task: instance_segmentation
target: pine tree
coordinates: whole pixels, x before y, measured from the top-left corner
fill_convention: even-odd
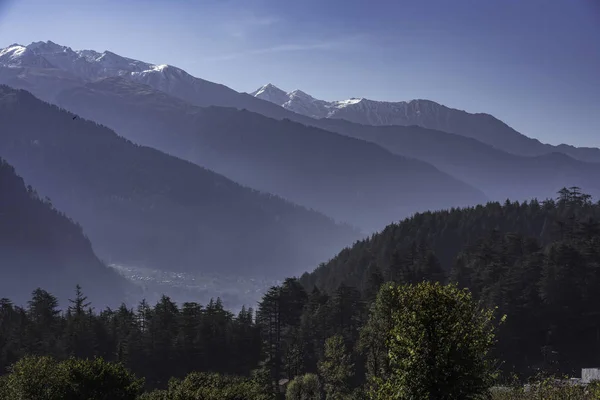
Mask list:
[[[88,313],[91,303],[87,302],[87,297],[83,293],[80,285],[76,285],[75,294],[75,298],[68,301],[72,304],[67,308],[66,323],[66,350],[68,355],[80,358],[88,358],[93,357],[96,353],[96,342],[92,328],[94,321],[94,316],[92,312]]]

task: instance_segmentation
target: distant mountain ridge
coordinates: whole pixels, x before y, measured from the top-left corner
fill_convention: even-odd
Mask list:
[[[277,197],[244,187],[218,174],[151,148],[136,145],[103,126],[79,118],[73,119],[74,115],[39,100],[29,93],[0,85],[0,119],[2,128],[0,147],[3,157],[18,169],[27,183],[32,185],[44,196],[49,196],[57,207],[79,221],[89,236],[97,253],[108,262],[170,270],[234,273],[251,276],[254,272],[289,274],[305,269],[329,257],[358,238],[358,232],[346,226],[336,224],[330,218]]]
[[[412,157],[425,161],[473,186],[482,190],[488,198],[497,201],[512,200],[545,199],[564,187],[578,186],[595,197],[600,197],[600,182],[597,178],[600,174],[600,163],[591,163],[578,160],[558,151],[537,156],[520,156],[506,152],[472,138],[417,126],[378,126],[360,125],[337,119],[323,119],[319,121],[325,129],[375,143],[395,154]]]
[[[415,125],[470,137],[510,153],[527,156],[537,156],[554,152],[562,152],[583,161],[600,162],[600,148],[579,148],[565,144],[554,146],[542,143],[538,140],[527,137],[491,115],[483,113],[472,114],[465,111],[450,108],[429,100],[420,99],[395,102],[377,101],[364,98],[355,98],[339,101],[325,101],[317,99],[299,90],[286,92],[269,83],[251,93],[254,97],[277,104],[288,110],[316,119],[327,118],[342,119],[359,124],[379,126],[396,125],[406,126]]]

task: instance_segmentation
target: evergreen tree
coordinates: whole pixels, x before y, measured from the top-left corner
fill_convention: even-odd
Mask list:
[[[46,355],[58,357],[63,353],[63,342],[60,336],[61,326],[63,322],[60,317],[57,298],[51,294],[39,288],[32,292],[32,299],[28,302],[27,315],[29,323],[27,325],[28,332],[26,333],[27,347],[26,351],[31,354]]]
[[[70,305],[67,310],[66,321],[66,350],[68,355],[80,358],[87,358],[92,357],[95,353],[96,341],[94,337],[93,325],[95,316],[88,312],[91,303],[87,302],[87,297],[84,296],[80,285],[77,285],[75,291],[75,297],[73,300],[69,299]]]

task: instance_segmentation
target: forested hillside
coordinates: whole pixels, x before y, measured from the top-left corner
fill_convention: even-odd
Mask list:
[[[51,290],[64,302],[71,295],[73,287],[79,283],[90,287],[90,298],[99,305],[116,305],[125,300],[126,292],[134,288],[122,277],[99,261],[93,251],[92,246],[79,225],[55,209],[49,199],[41,199],[31,186],[26,187],[22,179],[15,172],[14,168],[0,158],[0,297],[9,297],[16,301],[23,302],[29,298],[29,293],[41,285]]]
[[[167,270],[191,270],[209,272],[225,272],[250,275],[276,273],[280,276],[306,268],[330,257],[340,248],[350,244],[358,237],[358,233],[346,226],[339,225],[327,217],[274,196],[243,187],[211,171],[153,149],[136,145],[118,136],[111,130],[38,100],[27,92],[0,86],[0,119],[3,129],[0,141],[3,156],[17,168],[24,179],[43,195],[51,197],[56,207],[81,223],[99,256],[109,262],[151,267]]]
[[[490,203],[476,207],[418,214],[397,224],[392,224],[381,232],[340,252],[334,259],[300,278],[309,291],[313,286],[330,293],[345,285],[358,288],[367,297],[373,290],[373,283],[389,280],[406,283],[430,280],[451,281],[468,288],[489,307],[499,306],[499,313],[508,315],[507,323],[501,328],[498,351],[505,363],[503,370],[522,372],[550,364],[564,372],[572,372],[586,365],[600,365],[600,344],[596,305],[600,299],[600,203],[593,203],[589,195],[582,194],[578,188],[562,189],[556,200],[522,202]]]

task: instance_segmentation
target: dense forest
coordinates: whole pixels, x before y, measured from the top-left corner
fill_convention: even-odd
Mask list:
[[[66,300],[72,291],[73,285],[80,283],[90,287],[90,295],[99,305],[117,305],[125,299],[126,293],[135,289],[126,280],[103,264],[95,255],[90,242],[79,225],[54,208],[48,199],[43,199],[17,175],[13,167],[0,158],[0,296],[10,298],[21,303],[26,301],[30,292],[42,283],[58,297]]]
[[[278,278],[294,273],[331,256],[340,248],[351,243],[359,237],[358,232],[345,225],[338,224],[328,217],[275,196],[244,187],[218,174],[154,149],[137,145],[119,136],[107,128],[40,101],[27,92],[0,86],[0,118],[2,122],[0,145],[3,157],[15,167],[20,175],[43,196],[48,196],[56,207],[81,224],[99,257],[108,262],[178,271],[226,272],[243,275],[276,274]]]
[[[274,394],[284,385],[287,391],[317,389],[329,399],[396,398],[387,391],[421,382],[415,387],[428,388],[431,398],[474,398],[487,387],[514,379],[526,380],[534,376],[578,376],[582,367],[600,366],[600,325],[595,307],[600,291],[600,205],[576,188],[562,190],[555,201],[496,204],[417,215],[341,252],[337,259],[300,279],[291,278],[267,291],[254,311],[246,308],[236,316],[225,310],[217,299],[204,306],[194,303],[177,305],[165,296],[153,307],[142,301],[135,311],[124,306],[114,310],[94,311],[78,288],[66,313],[58,312],[55,299],[45,291],[37,290],[24,308],[4,299],[0,307],[1,320],[0,367],[5,372],[8,366],[28,354],[51,355],[57,359],[101,357],[108,361],[121,361],[137,375],[144,378],[147,389],[164,389],[151,398],[213,398],[171,396],[168,392],[209,382]],[[432,395],[439,385],[449,392],[467,390],[475,394],[451,396]],[[423,364],[435,351],[447,352],[448,362],[435,357]],[[439,375],[423,372],[424,379],[417,371],[437,371],[438,366],[448,373]],[[270,398],[257,396],[222,397],[236,399]],[[496,371],[481,377],[471,371]],[[171,376],[182,380],[169,382]]]

